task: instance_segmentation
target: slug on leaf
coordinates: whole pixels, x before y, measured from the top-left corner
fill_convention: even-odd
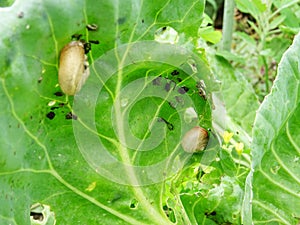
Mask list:
[[[184,150],[185,151],[189,153],[193,153],[201,151],[205,149],[209,140],[208,133],[205,129],[199,126],[195,126],[185,134],[181,142],[181,144]]]
[[[73,95],[77,93],[81,88],[90,74],[88,64],[87,57],[85,54],[85,49],[84,44],[80,41],[72,41],[65,46],[61,51],[60,55],[59,74],[59,84],[63,92],[68,95]]]

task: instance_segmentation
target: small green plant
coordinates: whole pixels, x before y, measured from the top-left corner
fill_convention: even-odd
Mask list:
[[[252,84],[261,101],[266,94],[269,93],[271,85],[276,76],[277,66],[283,54],[292,42],[293,37],[297,32],[299,28],[299,22],[298,13],[299,9],[298,1],[268,1],[264,2],[258,1],[241,1],[237,0],[236,5],[239,12],[236,23],[237,31],[233,34],[234,42],[233,54],[235,54],[244,58],[244,62],[241,64],[239,60],[233,64],[236,68],[241,68],[245,76]]]

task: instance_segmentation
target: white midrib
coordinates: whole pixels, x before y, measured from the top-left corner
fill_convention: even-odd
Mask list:
[[[115,117],[117,129],[117,135],[120,140],[119,142],[119,146],[118,150],[122,160],[125,165],[130,165],[131,161],[128,154],[128,150],[126,146],[126,140],[124,126],[123,117],[121,107],[121,99],[118,95],[120,92],[122,84],[122,80],[124,61],[129,51],[130,47],[128,46],[123,56],[122,55],[122,60],[119,61],[116,90],[116,96],[114,104],[115,113]],[[138,201],[140,206],[142,206],[149,214],[154,223],[157,224],[172,224],[167,218],[162,216],[157,210],[153,210],[153,207],[147,198],[143,193],[143,191],[140,186],[135,186],[139,183],[133,166],[124,166],[124,171],[126,172],[127,178],[131,186],[136,198]]]

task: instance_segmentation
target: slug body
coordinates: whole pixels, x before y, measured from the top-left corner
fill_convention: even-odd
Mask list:
[[[195,127],[188,131],[184,136],[182,140],[181,144],[184,150],[185,151],[189,153],[193,153],[201,151],[205,149],[209,140],[208,133],[205,129],[199,126],[195,126]]]
[[[87,58],[85,54],[84,44],[79,41],[72,41],[64,47],[61,51],[60,55],[59,76],[59,84],[63,92],[68,95],[74,95],[79,91],[89,75],[89,70]]]

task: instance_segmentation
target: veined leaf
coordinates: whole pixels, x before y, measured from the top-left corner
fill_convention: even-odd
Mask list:
[[[285,53],[279,65],[277,77],[271,92],[265,99],[257,113],[256,119],[254,124],[252,149],[253,163],[252,162],[253,171],[249,174],[247,182],[247,194],[245,198],[244,224],[249,224],[253,221],[254,223],[273,224],[298,224],[300,216],[299,212],[300,202],[299,188],[300,180],[299,159],[300,155],[299,128],[300,105],[299,100],[300,93],[299,89],[300,77],[299,70],[300,60],[299,56],[300,36],[297,34],[292,45]]]

